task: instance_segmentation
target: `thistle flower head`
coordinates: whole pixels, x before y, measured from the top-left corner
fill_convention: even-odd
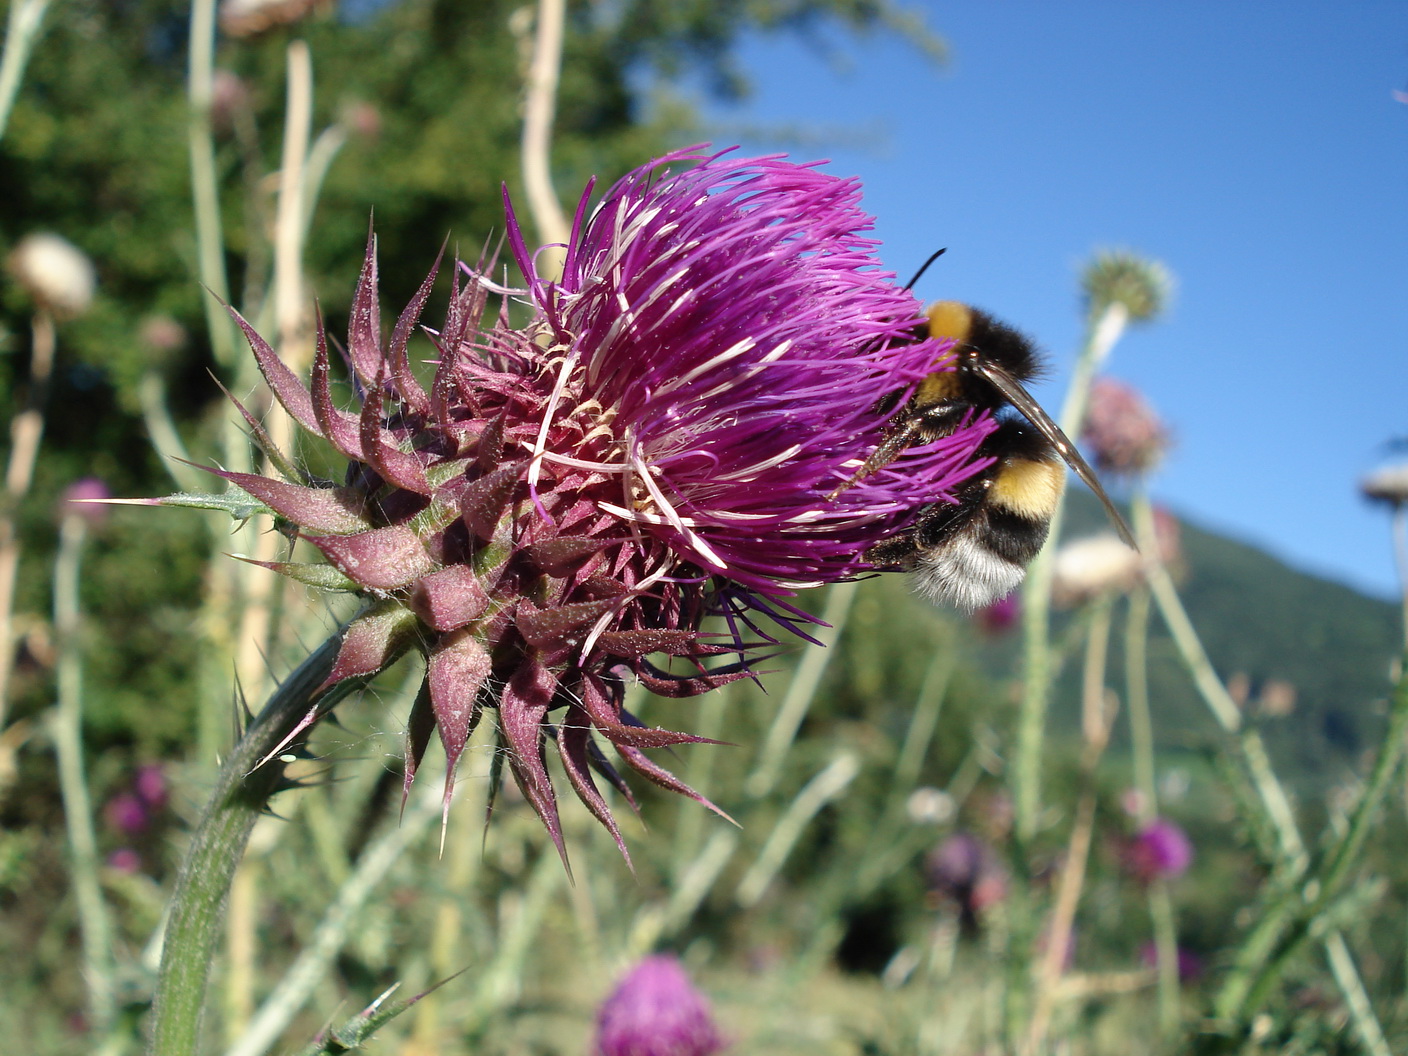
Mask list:
[[[1082,426],[1082,438],[1096,467],[1107,473],[1133,475],[1148,473],[1161,461],[1170,444],[1168,430],[1143,395],[1130,385],[1108,377],[1100,377],[1092,385],[1087,413]]]
[[[667,696],[690,696],[747,675],[747,648],[737,636],[755,609],[797,619],[781,598],[800,587],[843,579],[865,568],[863,550],[908,524],[918,506],[945,499],[974,468],[975,450],[992,426],[982,419],[937,443],[918,448],[831,499],[885,435],[881,404],[939,366],[947,346],[906,338],[920,317],[919,304],[876,265],[856,184],[777,159],[731,160],[683,152],[636,171],[611,189],[594,212],[581,201],[560,282],[540,277],[509,206],[509,242],[527,280],[531,320],[515,328],[503,311],[486,323],[489,294],[504,291],[472,268],[458,268],[446,321],[432,334],[438,353],[428,387],[412,371],[407,348],[431,289],[433,272],[384,340],[379,318],[375,245],[370,245],[354,299],[346,351],[358,408],[345,410],[334,397],[328,342],[320,335],[308,389],[244,320],[240,321],[269,385],[298,425],[328,441],[350,463],[341,483],[306,478],[250,424],[286,480],[222,473],[297,529],[327,564],[276,563],[277,570],[320,586],[356,591],[371,604],[348,628],[328,684],[374,673],[412,647],[427,655],[427,679],[410,717],[406,748],[407,788],[435,730],[444,745],[451,773],[486,708],[497,709],[500,742],[514,778],[562,850],[555,791],[543,758],[552,743],[574,792],[625,847],[593,773],[630,796],[596,739],[608,741],[627,768],[669,789],[703,800],[644,753],[701,738],[645,726],[621,707],[627,677]],[[715,611],[728,615],[735,634],[721,641],[701,633],[700,620]],[[680,657],[688,674],[666,673],[649,655]]]
[[[1160,818],[1150,823],[1138,833],[1128,847],[1127,858],[1131,871],[1140,879],[1149,880],[1159,877],[1176,877],[1185,872],[1191,863],[1193,850],[1191,842],[1183,830],[1175,822]]]
[[[596,1053],[600,1056],[709,1056],[724,1049],[725,1045],[716,1028],[706,1000],[694,987],[684,969],[673,957],[657,955],[645,958],[622,980],[600,1008],[597,1021]]]

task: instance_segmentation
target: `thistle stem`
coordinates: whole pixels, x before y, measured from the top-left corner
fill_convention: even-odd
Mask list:
[[[0,58],[0,138],[4,133],[29,58],[40,31],[49,0],[12,0],[3,54]]]
[[[215,298],[226,302],[230,300],[221,227],[214,141],[211,126],[213,86],[215,23],[215,0],[193,0],[188,53],[188,136],[200,282],[215,296],[203,299],[213,352],[217,362],[227,369],[236,363],[236,351],[232,322]]]
[[[1012,781],[1015,829],[1019,842],[1029,841],[1034,835],[1040,807],[1040,766],[1049,693],[1052,678],[1049,634],[1051,601],[1054,573],[1050,547],[1059,542],[1064,522],[1064,494],[1053,511],[1048,534],[1048,545],[1030,566],[1023,591],[1024,657],[1023,696],[1020,709]],[[1059,424],[1068,437],[1078,436],[1082,425],[1095,372],[1106,359],[1126,327],[1130,313],[1117,301],[1091,320],[1066,393]]]
[[[45,424],[45,415],[56,350],[55,322],[49,311],[41,308],[35,314],[32,325],[33,336],[28,384],[23,410],[10,422],[11,450],[0,500],[0,729],[4,726],[8,703],[9,682],[14,660],[13,635],[13,610],[21,552],[17,520],[18,507],[29,491]]]
[[[332,670],[343,636],[340,630],[310,655],[275,691],[261,712],[251,722],[222,765],[205,813],[193,836],[173,892],[154,1001],[150,1056],[186,1056],[199,1050],[199,1032],[208,978],[221,932],[230,885],[256,820],[263,814],[271,796],[282,787],[284,765],[276,759],[256,769],[257,764],[291,734],[313,705],[315,692]],[[361,679],[348,679],[316,699],[321,713],[364,683]]]
[[[1036,996],[1024,1052],[1033,1056],[1043,1050],[1055,1005],[1058,985],[1062,976],[1087,869],[1097,807],[1096,769],[1109,740],[1114,714],[1106,699],[1105,678],[1113,599],[1106,595],[1094,603],[1088,634],[1083,675],[1082,716],[1084,743],[1081,761],[1081,790],[1065,860],[1058,882],[1055,903],[1046,935],[1046,948],[1037,967]]]
[[[1023,679],[1010,781],[1014,815],[1012,862],[1017,880],[1010,906],[1013,950],[1017,951],[1005,996],[1005,1020],[1008,1037],[1014,1040],[1028,1035],[1022,1027],[1029,1001],[1029,974],[1025,969],[1026,948],[1035,936],[1031,902],[1025,889],[1028,850],[1036,833],[1041,810],[1041,766],[1050,688],[1054,677],[1050,632],[1051,606],[1054,577],[1052,547],[1059,539],[1064,525],[1064,494],[1057,502],[1049,525],[1048,545],[1030,565],[1023,590]],[[1127,309],[1117,302],[1089,319],[1086,335],[1068,387],[1059,424],[1069,437],[1079,434],[1095,372],[1116,343],[1129,319]]]
[[[565,0],[540,0],[537,9],[536,29],[531,62],[528,72],[522,136],[522,169],[530,210],[543,243],[565,243],[571,231],[551,182],[550,149],[562,55],[565,13]],[[554,261],[557,267],[561,266],[561,255]]]
[[[110,920],[99,882],[97,842],[93,826],[92,807],[83,764],[82,711],[82,663],[79,639],[79,566],[86,529],[82,514],[67,514],[61,523],[59,548],[54,575],[54,617],[59,649],[56,674],[58,703],[53,715],[51,733],[57,758],[65,824],[68,837],[73,891],[79,919],[84,970],[93,1029],[98,1035],[110,1028],[115,1014],[114,975]]]
[[[1125,637],[1126,687],[1134,784],[1139,794],[1136,819],[1141,829],[1155,820],[1158,812],[1153,733],[1148,694],[1147,648],[1150,596],[1147,586],[1140,586],[1129,597]],[[1169,885],[1164,877],[1156,877],[1150,882],[1147,894],[1156,954],[1157,985],[1160,1024],[1165,1036],[1172,1036],[1179,1021],[1179,986],[1176,922]]]

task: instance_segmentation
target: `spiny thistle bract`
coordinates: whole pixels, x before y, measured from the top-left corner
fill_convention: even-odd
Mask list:
[[[445,324],[429,332],[439,352],[428,388],[415,377],[406,348],[432,289],[433,271],[383,341],[378,311],[375,245],[370,243],[352,307],[346,356],[361,408],[345,411],[335,402],[327,337],[320,333],[308,389],[245,321],[239,320],[275,397],[304,430],[322,437],[350,461],[342,484],[304,478],[279,452],[269,453],[288,479],[221,473],[292,525],[324,555],[328,565],[274,564],[276,571],[362,594],[371,606],[349,626],[327,685],[377,672],[412,647],[427,657],[427,678],[410,716],[405,751],[407,789],[436,729],[447,756],[446,807],[458,758],[486,708],[497,708],[500,740],[515,780],[563,852],[554,788],[544,762],[552,742],[575,794],[626,849],[593,773],[633,800],[596,738],[607,740],[630,771],[707,804],[706,800],[646,756],[645,751],[702,738],[643,725],[621,706],[629,678],[664,696],[690,696],[748,675],[746,634],[758,611],[792,623],[802,616],[780,599],[801,587],[841,580],[865,571],[864,549],[909,524],[918,506],[944,500],[977,467],[975,450],[992,426],[981,418],[940,442],[911,449],[895,462],[829,499],[880,442],[887,422],[877,406],[913,385],[945,357],[946,344],[907,338],[921,316],[918,303],[877,266],[857,183],[777,158],[737,159],[695,151],[672,154],[626,176],[592,212],[584,193],[559,281],[540,276],[509,207],[509,239],[533,317],[522,326],[484,318],[492,284],[480,273],[459,265]],[[728,618],[723,638],[700,633],[701,619],[720,612]],[[668,673],[649,654],[683,658],[691,673]]]

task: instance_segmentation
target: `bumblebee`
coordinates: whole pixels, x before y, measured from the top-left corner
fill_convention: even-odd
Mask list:
[[[960,486],[953,501],[924,506],[912,527],[869,548],[864,557],[878,569],[910,572],[920,593],[970,611],[1003,597],[1016,587],[1044,543],[1064,487],[1067,464],[1100,499],[1125,542],[1134,547],[1132,535],[1094,473],[1072,443],[1023,386],[1042,371],[1042,359],[1029,338],[985,313],[955,301],[934,303],[916,338],[952,338],[957,359],[954,369],[928,375],[894,418],[887,436],[851,480],[850,484],[894,460],[906,447],[951,436],[975,412],[990,411],[998,424],[978,449],[977,456],[994,460]]]

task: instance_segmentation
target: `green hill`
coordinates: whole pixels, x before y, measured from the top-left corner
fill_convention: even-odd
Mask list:
[[[1399,608],[1338,583],[1297,570],[1261,550],[1180,520],[1183,555],[1179,593],[1218,673],[1234,690],[1239,682],[1246,692],[1248,717],[1261,726],[1279,771],[1293,783],[1317,785],[1338,775],[1378,737],[1392,670],[1402,649]],[[1171,638],[1155,615],[1150,642],[1151,704],[1161,748],[1174,749],[1204,741],[1214,728],[1178,658]],[[1103,515],[1089,493],[1078,491],[1071,498],[1068,538],[1102,530]],[[1068,669],[1060,688],[1060,714],[1072,715],[1076,682]],[[1111,684],[1119,686],[1122,661],[1116,635]]]

